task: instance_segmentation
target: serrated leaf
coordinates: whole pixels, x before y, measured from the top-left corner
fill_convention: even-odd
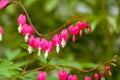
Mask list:
[[[20,52],[20,49],[14,50],[16,51],[12,51],[9,49],[7,49],[5,53],[8,60],[14,60]]]
[[[27,75],[24,75],[25,80],[37,80],[37,77],[38,71],[34,71],[34,72],[26,74]]]
[[[17,76],[18,75],[20,70],[22,70],[18,65],[13,63],[14,62],[1,62],[0,65],[0,76],[3,76],[9,78],[16,75]]]

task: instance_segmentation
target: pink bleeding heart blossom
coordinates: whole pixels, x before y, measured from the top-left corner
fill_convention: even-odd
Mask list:
[[[96,72],[94,75],[94,78],[95,80],[99,80],[99,76]]]
[[[51,52],[52,52],[53,46],[53,45],[52,41],[49,41],[48,51]]]
[[[79,28],[81,30],[86,27],[87,23],[82,21],[79,21],[77,24],[77,25]]]
[[[79,34],[80,34],[81,37],[82,35],[82,31],[85,27],[87,24],[88,23],[79,21],[77,24],[77,26],[78,26],[80,30]]]
[[[26,36],[25,37],[25,42],[29,41],[28,40],[28,38],[29,36],[34,34],[34,30],[32,26],[27,24],[24,24],[22,30],[22,35]]]
[[[55,34],[52,39],[52,42],[54,46],[55,44],[57,53],[59,53],[61,44],[62,38],[59,36],[61,35]]]
[[[18,21],[19,27],[18,28],[18,32],[21,33],[22,29],[22,27],[25,23],[26,25],[26,16],[24,14],[20,14],[17,21]]]
[[[103,71],[101,71],[100,75],[101,73],[101,80],[105,80],[105,72]]]
[[[84,80],[90,80],[92,79],[88,76],[86,76],[85,75]]]
[[[90,32],[91,28],[92,27],[88,24],[86,24],[86,34],[88,34]]]
[[[62,39],[61,44],[63,48],[66,44],[66,42],[68,38],[68,33],[67,29],[63,29],[60,35]]]
[[[3,29],[0,25],[0,41],[2,41]]]
[[[112,74],[110,66],[106,66],[106,70],[108,71],[109,76],[112,76]]]
[[[59,79],[62,80],[66,80],[68,76],[68,75],[67,71],[63,70],[60,70],[58,73]]]
[[[43,51],[45,51],[45,55],[44,53],[45,59],[48,57],[48,52],[51,52],[53,47],[52,42],[47,41],[45,38],[42,38],[41,41],[41,46]]]
[[[33,47],[37,49],[38,49],[38,56],[40,56],[41,52],[41,41],[39,37],[35,38]]]
[[[45,71],[41,71],[39,72],[38,73],[38,79],[36,80],[46,80],[46,72]]]
[[[71,35],[73,35],[72,40],[74,43],[76,39],[75,37],[79,32],[79,27],[77,26],[71,25],[71,27],[70,25],[68,29]]]
[[[78,80],[78,77],[75,75],[69,75],[68,78],[68,80]]]
[[[8,0],[0,0],[0,9],[2,9],[8,4]]]
[[[28,52],[31,54],[33,50],[34,42],[35,39],[33,35],[31,35],[28,41],[29,47],[28,48]]]

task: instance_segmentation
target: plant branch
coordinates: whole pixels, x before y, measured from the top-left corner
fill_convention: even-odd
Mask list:
[[[65,65],[59,64],[51,64],[40,67],[36,68],[35,69],[24,72],[22,75],[24,75],[28,73],[32,73],[31,72],[43,69],[49,66],[51,66],[56,67],[56,66],[60,67],[64,67],[68,68],[82,72],[91,72],[95,70],[104,65],[108,64],[112,64],[114,66],[116,66],[111,63],[113,63],[116,64],[113,62],[117,61],[117,56],[116,54],[113,58],[108,61],[106,61],[100,64],[94,68],[92,69],[86,70],[82,70],[78,68],[76,68],[72,66]]]
[[[29,65],[30,60],[29,56],[28,59],[24,68],[22,72],[21,71],[21,75],[23,75]]]
[[[69,20],[59,28],[56,30],[48,34],[43,34],[39,33],[33,24],[27,11],[25,7],[23,7],[25,6],[21,4],[20,0],[17,1],[19,2],[11,2],[8,4],[15,4],[20,6],[25,13],[29,22],[33,27],[34,30],[38,36],[43,37],[52,35],[56,33],[66,27],[67,27],[67,25],[79,18],[88,18],[84,16],[79,16],[73,17],[73,18]]]

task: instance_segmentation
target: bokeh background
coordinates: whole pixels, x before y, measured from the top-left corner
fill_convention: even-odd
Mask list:
[[[111,66],[113,75],[112,75],[111,79],[109,79],[109,78],[106,72],[106,80],[114,80],[120,80],[120,58],[119,60],[120,52],[120,0],[21,0],[21,2],[26,8],[28,12],[33,23],[39,32],[43,34],[47,34],[55,30],[61,26],[67,21],[71,19],[73,17],[81,15],[87,17],[87,19],[78,19],[74,22],[70,24],[73,24],[80,20],[84,20],[90,23],[91,25],[91,31],[88,35],[84,33],[82,37],[78,36],[76,41],[74,44],[71,40],[72,36],[69,35],[69,39],[65,48],[61,48],[60,52],[61,53],[57,54],[54,48],[53,51],[49,56],[47,60],[45,60],[42,54],[39,58],[37,55],[37,50],[34,51],[33,54],[29,55],[27,51],[28,44],[24,43],[24,37],[20,34],[18,33],[17,28],[18,27],[17,20],[18,16],[20,13],[24,13],[22,9],[18,6],[13,4],[2,10],[0,10],[0,25],[2,25],[4,29],[3,41],[1,42],[0,43],[0,80],[15,80],[16,78],[20,78],[20,80],[37,80],[37,71],[32,72],[23,76],[20,76],[20,74],[23,70],[24,67],[28,60],[29,60],[29,65],[26,71],[51,63],[52,64],[63,64],[71,66],[82,69],[89,69],[93,68],[98,65],[98,64],[110,59],[115,55],[118,55],[117,67],[115,67]],[[57,73],[60,69],[64,69],[68,71],[68,72],[72,74],[76,74],[79,78],[79,80],[83,80],[84,75],[90,75],[93,79],[93,76],[95,72],[99,72],[104,69],[104,66],[92,72],[88,73],[84,73],[66,68],[56,67],[52,67],[50,66],[42,70],[46,70],[48,74],[47,79],[50,80],[59,80],[58,77]],[[52,36],[48,36],[50,37],[45,37],[49,40],[50,40]],[[68,27],[69,25],[65,26]]]

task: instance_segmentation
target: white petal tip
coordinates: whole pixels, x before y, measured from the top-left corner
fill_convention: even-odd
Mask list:
[[[2,41],[2,34],[0,34],[0,41]]]
[[[28,50],[28,51],[30,55],[33,51],[33,48],[30,46],[29,45]]]
[[[18,30],[19,33],[21,33],[22,29],[22,27],[23,26],[19,25]]]
[[[24,40],[25,38],[25,42],[27,42],[29,37],[29,34],[26,34]]]
[[[60,50],[60,46],[58,45],[56,45],[56,51],[58,54]]]
[[[62,48],[64,48],[66,44],[66,42],[63,38],[61,42]]]
[[[44,52],[46,53],[44,55],[46,60],[48,56],[48,50]]]
[[[42,55],[41,54],[41,48],[39,48],[38,51],[38,56]]]

